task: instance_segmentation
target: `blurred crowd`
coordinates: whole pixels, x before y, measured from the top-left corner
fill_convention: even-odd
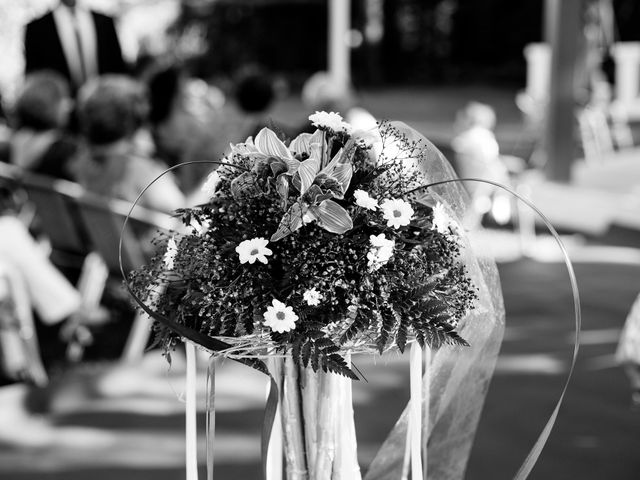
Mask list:
[[[21,380],[45,385],[48,372],[65,362],[65,344],[78,334],[78,325],[93,326],[108,322],[114,311],[101,305],[85,308],[78,288],[79,271],[55,264],[48,255],[45,232],[38,228],[37,216],[47,216],[47,211],[30,212],[30,205],[15,176],[36,175],[50,182],[65,179],[98,196],[132,202],[151,181],[157,181],[138,203],[151,210],[169,213],[199,199],[200,185],[214,167],[204,162],[161,175],[166,169],[179,163],[220,159],[230,142],[239,142],[268,124],[279,129],[269,118],[269,110],[277,95],[270,75],[258,66],[248,65],[237,73],[224,91],[190,75],[184,57],[171,50],[150,55],[142,53],[134,63],[125,62],[113,17],[90,10],[73,0],[62,0],[54,8],[28,23],[24,30],[24,79],[11,100],[4,100],[0,125],[0,160],[16,168],[1,175],[0,261],[0,384]]]
[[[164,213],[201,202],[201,185],[215,166],[204,162],[222,158],[230,143],[240,142],[267,126],[286,140],[307,129],[309,125],[287,125],[272,115],[279,94],[274,78],[261,65],[244,65],[223,85],[214,85],[192,75],[185,52],[175,49],[151,53],[142,50],[133,63],[125,61],[113,18],[68,0],[61,0],[53,9],[26,24],[24,39],[24,78],[13,99],[3,101],[0,116],[0,160],[28,174],[70,181],[99,196],[133,202],[148,184],[157,182],[140,200],[139,205]],[[100,325],[113,320],[114,308],[84,306],[76,285],[78,273],[61,269],[50,260],[22,193],[0,180],[0,384],[23,380],[44,385],[48,372],[65,360],[64,345],[77,334],[78,325]],[[458,113],[451,149],[459,176],[514,186],[527,166],[524,160],[502,155],[494,133],[496,114],[490,106],[473,101]],[[340,88],[325,71],[310,76],[300,95],[309,112],[316,110],[338,111],[357,128],[374,128],[377,120],[356,102],[354,93]],[[480,223],[486,214],[499,225],[512,221],[512,199],[486,183],[467,184]],[[168,168],[187,162],[196,162],[164,174]],[[34,310],[35,320],[25,320],[25,310]]]
[[[308,129],[308,125],[286,125],[273,118],[272,109],[279,93],[273,76],[258,64],[246,64],[218,87],[192,75],[184,43],[166,42],[167,49],[160,51],[142,48],[134,62],[125,61],[113,17],[92,10],[75,0],[60,0],[51,10],[28,22],[24,30],[24,77],[12,98],[3,100],[0,121],[0,160],[15,169],[0,173],[0,308],[0,384],[22,380],[45,385],[49,372],[69,360],[65,345],[81,334],[79,328],[99,326],[114,321],[114,307],[93,304],[89,309],[78,292],[79,271],[53,262],[38,217],[50,214],[40,204],[34,213],[27,194],[20,190],[19,176],[39,177],[53,186],[56,180],[64,180],[100,197],[132,202],[153,182],[137,204],[152,211],[170,214],[177,209],[202,202],[201,186],[215,166],[206,161],[222,159],[228,146],[255,135],[266,125],[284,139]],[[303,99],[309,110],[327,109],[343,111],[348,119],[367,128],[375,127],[375,120],[365,109],[357,108],[350,92],[341,91],[327,74],[322,71],[308,80]],[[130,323],[133,314],[128,305],[116,308],[125,311]],[[185,163],[190,165],[164,173],[169,168]]]

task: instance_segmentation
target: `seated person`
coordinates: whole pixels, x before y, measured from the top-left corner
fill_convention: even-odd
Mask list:
[[[223,113],[210,124],[210,137],[216,137],[217,143],[217,148],[211,150],[211,155],[206,159],[213,160],[221,160],[227,152],[229,145],[245,141],[249,137],[255,137],[262,128],[266,127],[271,129],[284,140],[290,137],[290,129],[283,124],[274,120],[270,115],[271,108],[276,96],[273,80],[269,74],[260,67],[252,65],[246,65],[234,76],[233,95],[233,102],[229,102],[224,106]],[[189,197],[189,204],[205,203],[208,199],[201,190],[201,186],[206,180],[210,172],[216,169],[218,165],[204,165],[200,172],[196,189],[192,191]]]
[[[87,332],[87,327],[108,321],[108,312],[103,308],[86,305],[79,292],[51,262],[45,251],[31,236],[24,224],[10,213],[0,211],[0,384],[13,380],[27,380],[39,385],[46,383],[47,377],[42,366],[41,356],[48,371],[58,362],[62,361],[66,342],[72,340],[79,331]],[[36,315],[38,322],[34,325],[32,310]]]
[[[281,135],[282,126],[275,124],[269,115],[271,107],[275,99],[275,91],[272,78],[268,73],[257,67],[249,66],[239,72],[235,79],[234,94],[235,102],[243,125],[241,129],[243,138],[246,138],[250,136],[255,137],[260,130],[264,127],[270,128]]]
[[[59,73],[51,71],[40,71],[27,76],[22,89],[13,107],[11,117],[14,131],[11,138],[10,153],[10,162],[33,172],[58,178],[71,179],[69,168],[69,161],[78,151],[77,140],[66,131],[72,108],[72,102],[68,83]]]
[[[75,179],[90,191],[100,195],[134,201],[142,191],[167,168],[152,155],[153,147],[146,125],[149,108],[145,88],[138,82],[124,75],[106,75],[86,84],[79,93],[79,115],[81,132],[88,145],[88,154],[78,156],[74,164]],[[157,180],[142,197],[139,204],[148,208],[169,213],[185,205],[185,199],[175,180],[174,175],[170,172]]]
[[[189,77],[179,66],[173,65],[159,65],[149,71],[147,80],[150,96],[150,113],[149,117],[153,139],[159,156],[170,165],[192,161],[219,160],[230,140],[219,133],[220,129],[228,120],[227,116],[222,114],[222,108],[225,102],[224,94],[220,90],[201,79]],[[183,191],[190,192],[196,189],[203,176],[211,169],[211,165],[193,164],[176,170],[176,176]]]
[[[496,115],[494,109],[488,105],[472,101],[457,113],[454,128],[458,132],[450,144],[454,153],[454,164],[458,174],[462,178],[474,178],[492,181],[506,185],[510,183],[508,170],[501,158],[498,144],[494,132],[496,121]],[[503,191],[490,184],[478,182],[466,182],[464,185],[471,195],[474,209],[481,216],[491,211],[498,223],[506,223],[511,215],[510,201]]]

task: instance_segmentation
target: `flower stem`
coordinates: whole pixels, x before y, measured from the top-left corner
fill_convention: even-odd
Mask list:
[[[298,384],[298,369],[291,357],[287,356],[285,359],[284,374],[284,389],[282,399],[282,416],[285,445],[286,471],[287,480],[305,480],[308,478],[305,458],[305,453],[304,436],[301,410],[300,405],[300,394]]]
[[[318,399],[319,404],[318,409],[318,442],[316,463],[312,480],[324,480],[331,479],[332,469],[335,456],[336,445],[335,444],[335,433],[337,417],[336,418],[337,410],[335,403],[337,390],[337,375],[329,373],[324,373],[318,372],[317,374],[320,378],[320,383]]]
[[[313,371],[311,367],[301,367],[301,389],[302,405],[304,421],[304,429],[308,471],[312,476],[315,469],[318,447],[317,439],[318,432],[317,418],[318,412],[318,401],[319,379],[318,374]]]

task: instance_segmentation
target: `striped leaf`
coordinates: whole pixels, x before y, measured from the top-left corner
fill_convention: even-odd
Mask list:
[[[300,163],[296,176],[300,176],[300,184],[299,189],[301,195],[305,193],[309,188],[312,184],[320,168],[320,159],[313,156]]]
[[[353,167],[351,163],[339,163],[335,168],[331,176],[339,183],[343,196],[348,188],[353,174]]]
[[[256,147],[264,154],[284,159],[292,157],[288,149],[285,145],[277,136],[273,131],[265,127],[261,129],[259,133],[257,134],[254,142]]]
[[[292,140],[289,146],[289,150],[297,154],[301,154],[307,152],[309,152],[310,148],[312,134],[308,133],[302,133]]]
[[[338,234],[342,234],[353,228],[353,223],[351,217],[345,209],[335,202],[331,200],[326,200],[318,206],[310,207],[309,210],[317,220],[318,225],[327,231]]]

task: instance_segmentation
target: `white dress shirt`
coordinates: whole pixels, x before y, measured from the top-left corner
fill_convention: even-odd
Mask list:
[[[81,85],[87,80],[98,75],[97,54],[97,44],[95,26],[91,13],[87,10],[78,6],[72,9],[64,5],[53,10],[54,19],[65,57],[73,79],[77,85]]]

